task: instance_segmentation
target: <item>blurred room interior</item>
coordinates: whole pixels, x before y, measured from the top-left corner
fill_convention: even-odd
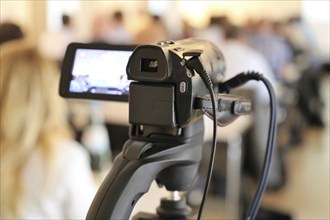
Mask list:
[[[69,42],[84,42],[107,41],[114,44],[136,44],[153,43],[159,40],[177,40],[189,37],[198,37],[213,40],[220,50],[225,43],[225,35],[223,30],[215,31],[211,28],[210,22],[211,18],[216,18],[219,26],[228,24],[248,28],[251,37],[255,27],[268,22],[278,28],[273,30],[290,44],[292,51],[280,70],[272,68],[278,75],[274,76],[277,86],[277,95],[280,102],[277,141],[277,154],[268,187],[261,204],[262,210],[259,219],[280,219],[313,220],[330,219],[330,133],[329,129],[330,119],[330,2],[325,0],[249,1],[228,1],[224,0],[214,1],[133,1],[45,0],[41,1],[29,0],[1,0],[0,7],[1,23],[12,22],[20,26],[25,36],[36,43],[44,54],[57,62],[61,63],[65,48]],[[242,120],[219,131],[220,137],[213,181],[206,204],[203,219],[237,219],[252,196],[258,176],[259,163],[254,163],[250,157],[263,158],[263,153],[250,152],[248,148],[257,143],[261,133],[255,134],[259,130],[254,130],[255,120],[268,120],[255,115],[247,121]],[[92,168],[100,181],[111,165],[112,158],[121,150],[120,146],[128,137],[128,120],[127,103],[107,103],[80,101],[71,104],[72,118],[77,134],[77,139],[91,152]],[[107,21],[117,11],[121,12],[124,18],[122,25],[128,33],[125,37],[108,39],[106,31]],[[101,143],[111,145],[107,148],[96,151],[102,155],[94,155],[90,129],[93,123],[101,123],[103,135],[92,137],[101,139]],[[166,194],[153,186],[148,195],[142,198],[135,209],[153,211],[157,199],[152,195]],[[260,51],[269,62],[279,62],[285,55],[273,53],[262,49]],[[64,14],[71,18],[72,32],[69,37],[63,31],[63,23],[61,19]],[[239,149],[230,149],[232,136],[237,133],[240,137]],[[228,194],[228,185],[234,184],[239,181],[237,193]],[[192,205],[197,202],[193,199],[199,194],[197,185],[196,190],[192,190],[189,198]],[[240,155],[238,161],[230,158],[229,150]],[[301,29],[291,30],[293,24]],[[160,24],[151,23],[157,21],[163,22]],[[238,172],[237,176],[229,174]]]

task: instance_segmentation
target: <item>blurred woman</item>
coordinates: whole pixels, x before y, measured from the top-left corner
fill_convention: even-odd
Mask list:
[[[1,45],[0,86],[1,90],[0,97],[0,114],[1,122],[0,135],[1,165],[0,169],[1,173],[1,192],[0,219],[50,219],[84,219],[96,190],[96,186],[90,168],[88,155],[80,145],[72,140],[66,117],[64,102],[58,95],[59,73],[56,65],[40,56],[34,47],[20,39]]]

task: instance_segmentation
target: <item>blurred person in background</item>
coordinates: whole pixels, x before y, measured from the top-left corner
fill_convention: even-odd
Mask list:
[[[10,22],[5,22],[0,24],[0,45],[6,42],[17,39],[20,39],[24,37],[24,34],[20,26],[14,23]]]
[[[276,27],[278,23],[263,19],[257,22],[255,28],[251,33],[249,41],[250,45],[255,49],[262,53],[268,61],[273,73],[276,80],[280,82],[282,79],[282,74],[283,70],[287,65],[291,63],[293,59],[293,55],[291,50],[289,46],[282,36],[278,33]]]
[[[112,44],[129,44],[132,42],[133,38],[132,34],[131,34],[125,26],[124,21],[124,13],[123,15],[122,11],[115,11],[111,17],[110,20],[110,29],[108,39],[109,37],[108,42]]]
[[[103,14],[97,14],[92,18],[91,25],[91,40],[92,42],[101,43],[108,43],[109,27],[109,22],[105,15]]]
[[[274,77],[274,74],[265,56],[260,52],[251,47],[249,43],[246,31],[243,27],[232,25],[228,25],[225,29],[225,41],[223,46],[221,49],[225,58],[226,66],[225,81],[244,71],[254,71],[259,73],[269,80],[274,88],[276,95],[279,96],[279,85]],[[248,96],[252,100],[254,109],[253,113],[254,121],[250,132],[251,138],[247,152],[251,154],[250,158],[254,158],[249,166],[252,170],[252,174],[258,177],[261,171],[266,147],[268,132],[269,120],[269,96],[266,87],[261,83],[256,81],[252,81],[245,84],[242,91],[244,97]],[[279,157],[278,149],[275,149],[273,155],[272,167],[270,172],[268,186],[272,188],[278,188],[283,185],[285,180],[283,175],[284,169],[284,165]]]
[[[297,15],[298,16],[293,16],[288,19],[284,25],[283,31],[283,35],[287,41],[290,46],[297,63],[301,69],[312,67],[313,68],[317,68],[321,65],[321,60],[317,45],[317,41],[316,37],[314,33],[308,26],[304,21],[301,16]]]
[[[295,86],[298,100],[297,105],[304,121],[308,125],[323,128],[325,124],[322,115],[324,105],[319,91],[321,82],[326,71],[324,68],[329,61],[323,61],[318,47],[317,46],[317,40],[315,35],[304,21],[300,15],[289,18],[285,25],[283,35],[291,47],[294,57],[295,71],[297,72],[295,80]],[[302,127],[300,122],[300,127]]]
[[[202,29],[198,30],[194,33],[195,37],[205,39],[215,44],[218,48],[222,48],[224,41],[224,30],[230,23],[228,17],[224,16],[212,16],[210,18],[208,26]]]
[[[84,219],[97,188],[90,167],[88,155],[80,144],[72,140],[70,131],[66,118],[65,102],[58,96],[59,73],[57,65],[41,56],[35,47],[23,40],[15,40],[1,45],[1,77],[0,86],[1,90],[0,99],[1,105],[0,109],[1,123],[0,131],[1,135],[0,145],[1,155],[1,164],[0,168],[1,174],[1,204],[0,209],[1,219]]]
[[[180,38],[180,39],[191,38],[195,36],[195,31],[196,31],[194,27],[186,20],[183,20],[182,29],[182,34]]]
[[[226,72],[225,76],[227,80],[233,77],[237,74],[243,71],[257,71],[261,73],[268,79],[271,81],[272,85],[277,86],[277,82],[274,78],[273,72],[265,56],[260,52],[256,50],[249,45],[249,41],[244,28],[238,26],[232,25],[228,25],[225,31],[224,37],[225,39],[224,43],[221,49],[224,55],[226,62]],[[251,82],[247,84],[246,83],[245,87],[256,89],[256,95],[259,101],[267,104],[269,99],[266,88],[258,82]]]
[[[106,14],[96,14],[92,21],[92,37],[91,41],[95,43],[121,44],[131,44],[133,39],[133,36],[126,27],[124,21],[125,23],[125,18],[123,12],[118,10],[109,16]]]
[[[144,28],[137,33],[134,40],[133,41],[134,44],[149,44],[156,43],[156,42],[169,40],[169,36],[165,25],[160,16],[156,15],[147,14],[147,21],[144,27]]]

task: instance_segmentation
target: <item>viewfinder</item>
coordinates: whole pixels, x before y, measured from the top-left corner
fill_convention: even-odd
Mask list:
[[[158,61],[155,59],[141,59],[141,72],[157,72],[158,70]]]

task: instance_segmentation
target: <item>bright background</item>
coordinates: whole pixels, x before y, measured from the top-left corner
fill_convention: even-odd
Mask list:
[[[330,2],[326,0],[281,0],[275,1],[271,0],[255,1],[228,1],[224,0],[214,1],[134,1],[122,1],[100,0],[92,1],[86,0],[82,1],[76,0],[46,0],[42,1],[28,0],[0,0],[1,8],[0,16],[1,21],[10,20],[18,23],[36,37],[43,31],[60,28],[61,24],[60,16],[63,12],[74,15],[76,24],[78,28],[82,38],[88,38],[90,35],[91,18],[97,13],[109,13],[117,9],[121,9],[129,22],[127,25],[132,32],[136,32],[141,29],[141,24],[143,24],[143,17],[140,13],[146,10],[154,14],[164,15],[164,19],[168,26],[175,24],[175,27],[180,27],[182,23],[182,18],[186,19],[192,26],[199,27],[204,27],[207,23],[210,16],[215,15],[226,15],[235,23],[240,24],[249,18],[269,18],[275,20],[279,20],[287,18],[293,15],[301,14],[305,20],[310,26],[317,36],[318,40],[318,45],[325,57],[329,58],[329,43],[330,35],[329,31],[330,17],[329,12]],[[174,35],[180,28],[171,29]]]

